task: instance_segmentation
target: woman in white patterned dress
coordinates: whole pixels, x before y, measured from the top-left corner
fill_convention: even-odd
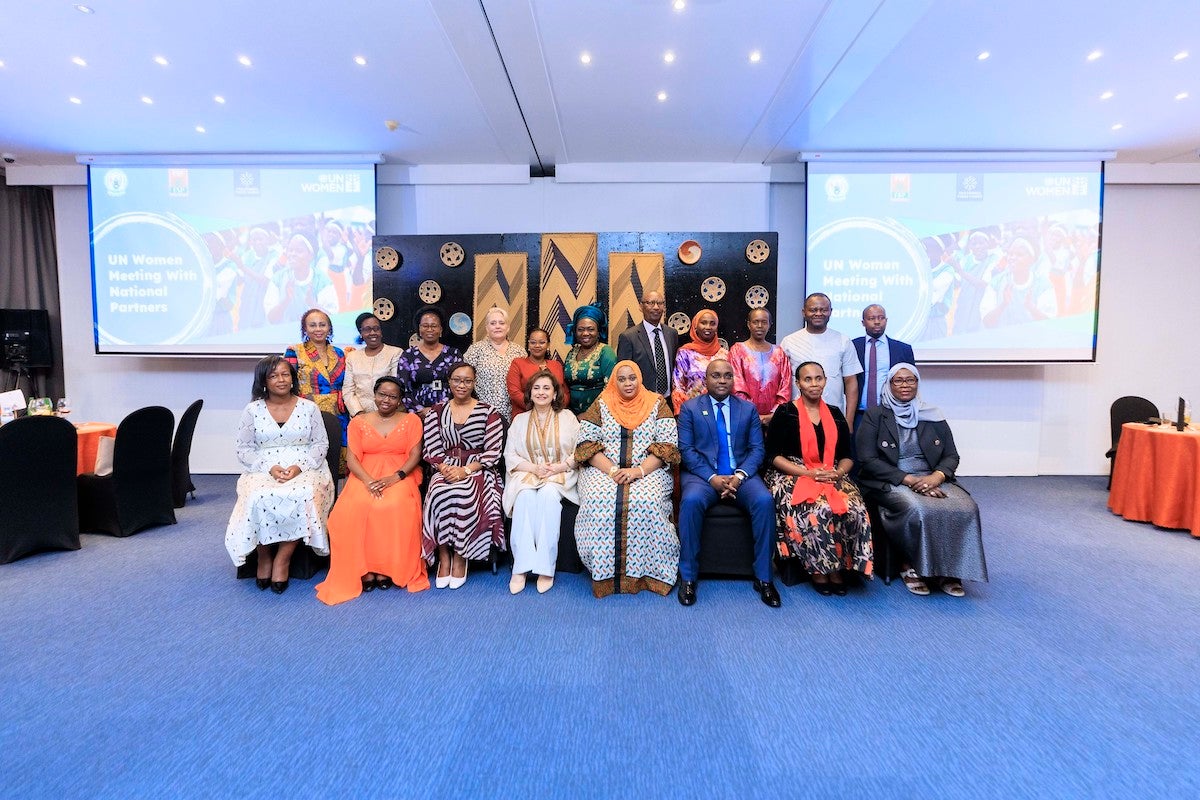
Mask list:
[[[608,383],[595,402],[579,416],[580,430],[575,459],[582,468],[578,481],[580,507],[575,530],[580,557],[593,579],[593,593],[597,598],[616,593],[635,593],[644,589],[666,596],[675,582],[678,570],[679,540],[671,519],[673,482],[671,466],[679,463],[676,420],[664,398],[644,387],[639,367],[629,360],[618,362]]]
[[[333,482],[327,465],[328,439],[320,410],[313,402],[299,397],[299,384],[295,367],[280,355],[267,356],[256,365],[251,403],[244,408],[237,435],[237,455],[245,470],[237,483],[237,499],[226,530],[225,545],[235,565],[243,565],[250,552],[257,551],[257,588],[270,588],[277,594],[287,589],[291,556],[301,539],[320,556],[330,553],[326,523],[333,499]]]
[[[515,359],[528,355],[522,347],[508,340],[509,322],[507,311],[498,307],[492,307],[485,315],[485,330],[488,337],[469,346],[462,359],[476,370],[476,394],[479,399],[493,407],[504,419],[506,425],[511,422],[512,410],[506,382],[510,366]]]

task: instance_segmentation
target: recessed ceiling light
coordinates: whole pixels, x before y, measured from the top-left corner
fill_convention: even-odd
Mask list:
[[[1189,55],[1188,51],[1181,51],[1173,56],[1173,60],[1180,61],[1186,59]]]
[[[977,60],[984,61],[990,58],[990,52],[985,50],[980,52],[977,56]]]
[[[82,103],[81,99],[78,97],[72,96],[68,98],[70,103],[78,105]]]
[[[245,67],[252,67],[252,60],[248,56],[244,55],[239,55],[237,58],[238,63]]]
[[[668,95],[666,91],[659,91],[657,94],[657,98],[659,102],[664,102],[668,99]]]
[[[1112,124],[1111,128],[1114,132],[1123,128],[1123,123],[1117,123],[1113,125]]]
[[[5,62],[2,60],[0,60],[0,68],[6,67],[5,66]]]
[[[761,61],[762,55],[760,51],[754,49],[749,55],[749,61],[752,63],[757,63]]]
[[[399,121],[393,119],[389,119],[384,121],[385,126],[389,131],[393,132],[397,130],[400,126]]]
[[[675,53],[669,50],[664,53],[663,58],[664,62],[668,64],[675,62]]]
[[[161,66],[168,66],[170,62],[167,58],[161,55],[157,55],[153,57],[154,62]]]
[[[683,11],[686,7],[686,0],[674,0],[673,5],[674,10],[679,11]]]
[[[356,64],[360,66],[366,66],[368,60],[364,56],[360,55],[356,55],[353,60]]]
[[[71,58],[71,62],[76,65],[82,67],[88,66],[86,60],[79,56],[75,56]]]
[[[1179,93],[1175,95],[1175,100],[1181,100],[1189,98],[1189,93],[1185,91]]]
[[[205,127],[201,125],[196,125],[194,130],[198,133],[205,133],[206,131]]]
[[[223,96],[219,95],[214,95],[213,99],[215,103],[221,104],[225,104],[226,100]]]
[[[1098,59],[1103,55],[1102,51],[1098,50],[1093,50],[1085,57],[1089,61],[1094,61]]]
[[[85,14],[94,14],[94,9],[86,5],[80,4],[75,4],[74,8],[78,11]]]
[[[1110,90],[1102,93],[1098,98],[1102,100],[1107,100],[1113,97],[1114,93]]]
[[[148,105],[152,105],[154,101],[148,96],[141,96],[141,102]]]
[[[591,63],[592,57],[590,53],[585,51],[580,54],[580,62],[586,65]]]

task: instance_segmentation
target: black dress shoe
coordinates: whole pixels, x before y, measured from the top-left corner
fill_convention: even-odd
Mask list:
[[[270,587],[273,592],[277,594],[282,594],[288,588],[289,580],[285,580],[281,582],[271,582]]]
[[[812,586],[817,593],[823,596],[830,596],[833,592],[831,583],[827,582],[820,583],[813,581]]]
[[[686,606],[691,606],[696,602],[697,596],[697,582],[693,581],[681,581],[678,593],[678,599],[681,605]]]
[[[376,579],[375,586],[382,591],[390,590],[394,585],[394,583],[390,577],[384,576]]]
[[[776,588],[772,582],[763,583],[756,581],[762,602],[768,606],[773,608],[777,608],[781,606],[781,598]]]
[[[361,587],[363,592],[369,592],[374,590],[377,585],[374,579],[369,580],[365,579],[361,579]]]
[[[270,578],[256,578],[256,585],[259,590],[265,590],[270,587],[271,583]]]
[[[832,593],[837,596],[847,596],[848,586],[843,582],[830,582],[830,585]]]
[[[754,591],[762,593],[761,592],[763,588],[764,583],[759,580],[756,577],[753,581],[753,587]]]

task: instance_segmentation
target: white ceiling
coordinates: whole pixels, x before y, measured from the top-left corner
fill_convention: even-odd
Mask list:
[[[95,13],[86,15],[64,0],[0,0],[0,149],[14,154],[19,164],[61,164],[83,153],[383,153],[390,164],[529,164],[539,175],[559,164],[602,162],[788,163],[801,151],[870,150],[1113,150],[1122,162],[1196,161],[1200,142],[1200,12],[1194,0],[1143,0],[1139,4],[1072,0],[691,0],[678,12],[669,0],[347,0],[331,3],[296,0],[90,0]],[[249,69],[236,62],[242,53],[254,62]]]

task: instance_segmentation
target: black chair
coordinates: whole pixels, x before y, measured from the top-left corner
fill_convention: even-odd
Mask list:
[[[1112,472],[1122,427],[1126,422],[1139,422],[1158,417],[1159,411],[1155,404],[1144,398],[1137,396],[1123,396],[1114,401],[1110,407],[1111,447],[1105,454],[1110,461],[1110,470],[1108,482],[1108,489],[1112,487]]]
[[[700,551],[698,561],[698,570],[701,575],[718,576],[733,576],[754,578],[754,540],[749,517],[740,507],[731,502],[720,501],[709,508],[705,515],[700,535]]]
[[[575,535],[575,525],[579,509],[578,505],[565,499],[561,501],[560,532],[556,562],[556,572],[565,572],[575,574],[583,572],[584,568],[578,552]]]
[[[175,508],[183,508],[189,492],[194,499],[195,487],[191,479],[189,458],[196,424],[204,399],[198,399],[186,409],[180,419],[171,450],[171,467],[173,504]]]
[[[5,564],[34,553],[47,550],[79,550],[80,544],[76,480],[77,438],[74,426],[65,420],[52,416],[33,416],[19,419],[0,427],[0,506],[3,515],[0,524],[0,564]]]
[[[97,531],[123,537],[152,526],[176,523],[172,491],[171,464],[171,450],[174,416],[168,408],[152,405],[132,412],[120,423],[115,437],[112,474],[106,475],[86,474],[78,476],[80,530]]]
[[[307,580],[329,567],[329,556],[319,556],[308,546],[301,542],[295,549],[289,563],[289,579]],[[341,449],[341,423],[337,416],[327,411],[321,411],[329,443],[327,451],[326,462],[333,480],[334,499],[338,493],[338,472],[340,467]],[[236,575],[238,579],[257,577],[257,551],[253,551],[248,554],[245,563],[236,569]]]

